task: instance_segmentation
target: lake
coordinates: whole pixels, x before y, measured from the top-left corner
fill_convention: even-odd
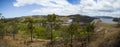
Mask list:
[[[112,22],[113,18],[100,18],[101,21],[105,23],[115,24],[118,23],[113,21]]]

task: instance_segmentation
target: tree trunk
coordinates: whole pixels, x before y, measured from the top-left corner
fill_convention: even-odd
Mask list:
[[[15,32],[17,31],[14,31],[12,32],[13,38],[15,41]]]
[[[32,37],[33,37],[32,30],[34,29],[31,29],[30,34],[31,32],[31,42],[33,42],[33,38]]]
[[[52,23],[50,24],[51,26],[51,30],[50,28],[51,32],[51,47],[53,47],[53,36],[52,27]]]
[[[71,47],[73,47],[72,42],[73,44],[72,40],[72,36],[74,35],[71,34],[70,46]]]
[[[29,23],[30,25],[29,29],[30,31],[31,42],[33,42],[33,37],[32,30],[33,32],[32,23]]]
[[[13,38],[15,41],[15,34],[13,32]]]

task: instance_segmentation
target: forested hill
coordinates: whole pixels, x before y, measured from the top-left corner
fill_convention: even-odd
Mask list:
[[[61,19],[61,20],[66,22],[70,19],[73,19],[73,22],[77,21],[75,20],[81,21],[90,22],[95,19],[98,19],[95,17],[91,17],[84,15],[77,14],[73,15],[70,15],[66,16],[58,15],[59,19]],[[42,19],[47,18],[47,15],[34,15],[30,16],[25,16],[19,17],[9,18],[5,18],[6,23],[8,21],[17,21],[15,20],[20,21],[21,21],[25,19],[25,17],[32,17],[34,19]]]

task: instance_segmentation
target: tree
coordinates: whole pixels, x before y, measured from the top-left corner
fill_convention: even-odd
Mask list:
[[[86,25],[86,31],[89,32],[94,32],[95,27],[94,24],[89,23],[87,24]]]
[[[118,23],[117,24],[119,27],[120,25],[120,18],[114,18],[113,21]]]
[[[72,42],[73,44],[72,40],[73,42],[73,38],[76,33],[78,30],[78,24],[76,23],[71,23],[68,28],[68,32],[70,35],[70,44],[71,42],[70,47],[73,47]]]
[[[34,20],[33,22],[32,17],[25,17],[25,21],[23,22],[27,23],[28,30],[30,31],[31,42],[33,42],[33,24]]]
[[[5,33],[4,30],[4,25],[5,17],[1,15],[3,14],[0,13],[0,35],[2,38],[3,39]]]
[[[94,32],[95,27],[94,24],[89,23],[87,24],[86,25],[86,29],[88,36],[87,34],[88,38],[87,36],[88,40],[87,40],[89,44],[91,34],[95,33]]]
[[[50,30],[51,34],[51,38],[49,39],[51,39],[51,43],[52,47],[53,47],[53,31],[52,33],[54,26],[55,28],[55,26],[57,19],[57,15],[53,14],[49,14],[47,17],[48,24],[49,24],[51,29]]]
[[[17,20],[13,20],[9,22],[8,22],[7,26],[8,32],[9,30],[12,34],[14,40],[15,38],[15,34],[17,34],[18,30]]]
[[[3,29],[4,28],[4,24],[0,22],[0,35],[3,40],[3,38],[5,33]]]

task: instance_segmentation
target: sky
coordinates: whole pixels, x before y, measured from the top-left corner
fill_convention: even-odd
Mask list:
[[[67,16],[66,15],[78,14],[92,16],[109,16],[116,17],[120,17],[120,0],[0,0],[0,13],[7,18],[16,17],[26,16],[35,15],[46,15],[55,13],[55,14]]]

